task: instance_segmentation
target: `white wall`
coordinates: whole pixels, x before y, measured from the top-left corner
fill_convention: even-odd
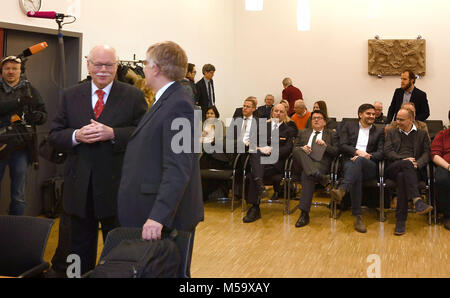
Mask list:
[[[186,50],[190,61],[196,64],[198,69],[197,80],[201,79],[201,66],[207,62],[216,65],[215,84],[219,110],[223,116],[231,116],[236,106],[240,106],[244,98],[250,95],[257,96],[261,105],[265,94],[272,93],[280,100],[282,88],[281,80],[288,75],[302,91],[310,109],[315,99],[326,99],[331,116],[344,117],[354,117],[359,103],[379,100],[384,103],[386,114],[394,89],[400,85],[398,77],[377,78],[367,75],[367,40],[377,35],[383,38],[414,38],[420,34],[427,41],[427,75],[416,83],[417,87],[427,92],[431,111],[430,119],[446,119],[450,105],[447,96],[447,71],[450,67],[450,21],[450,0],[342,0],[312,0],[312,24],[310,32],[297,32],[297,0],[265,0],[263,12],[249,12],[244,10],[244,0],[113,0],[46,0],[41,10],[54,10],[60,12],[75,12],[79,17],[76,23],[64,26],[66,30],[84,33],[83,56],[93,45],[107,43],[117,48],[120,58],[131,59],[135,53],[138,58],[144,58],[147,47],[157,41],[172,40],[178,43]],[[31,19],[21,14],[17,0],[1,0],[0,21],[56,29],[56,24],[53,20]],[[83,75],[87,74],[83,65]]]
[[[288,75],[302,91],[308,107],[312,109],[313,101],[320,99],[326,99],[330,116],[345,117],[356,117],[357,108],[361,102],[383,101],[386,115],[395,88],[400,86],[400,77],[387,77],[380,79],[368,75],[368,50],[367,41],[377,35],[383,38],[415,39],[419,34],[427,41],[427,75],[415,83],[417,87],[427,92],[431,113],[430,119],[441,119],[447,121],[450,102],[447,95],[448,69],[450,69],[450,43],[447,38],[450,34],[450,1],[440,0],[421,1],[417,0],[345,0],[341,1],[329,0],[311,0],[311,32],[300,32],[296,30],[297,0],[265,0],[263,12],[248,12],[243,9],[244,0],[236,0],[235,12],[236,48],[235,57],[238,69],[235,80],[239,82],[235,97],[242,99],[251,94],[258,96],[261,102],[266,93],[274,93],[277,99],[281,98],[282,87],[281,80]]]

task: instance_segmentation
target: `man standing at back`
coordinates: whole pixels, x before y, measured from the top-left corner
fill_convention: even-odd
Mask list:
[[[293,86],[292,84],[292,80],[289,78],[285,78],[282,82],[284,90],[282,92],[282,99],[288,100],[289,104],[289,110],[288,115],[291,116],[294,112],[294,105],[297,100],[302,99],[303,99],[302,92],[298,88]]]
[[[428,118],[430,114],[428,102],[426,93],[419,89],[414,86],[416,78],[414,73],[409,70],[405,70],[401,75],[401,88],[397,88],[394,93],[393,98],[388,111],[387,123],[391,123],[391,121],[395,120],[396,115],[401,108],[402,104],[409,102],[413,102],[416,109],[416,115],[415,119],[420,121],[424,121]]]
[[[180,277],[190,276],[190,263],[196,225],[203,219],[203,202],[198,155],[193,152],[194,136],[194,109],[192,101],[178,81],[185,75],[187,66],[187,57],[184,50],[176,43],[168,41],[152,45],[147,51],[147,58],[144,70],[147,83],[156,94],[154,104],[143,118],[130,139],[125,156],[118,198],[119,220],[121,225],[127,227],[143,227],[142,238],[146,240],[153,240],[160,239],[163,227],[190,232],[192,236],[189,243],[185,243],[181,249],[189,251],[186,272],[179,272]],[[186,124],[181,128],[172,128],[175,122]],[[184,135],[181,140],[173,142],[180,134]],[[178,146],[183,148],[180,153]]]
[[[92,49],[88,57],[87,67],[93,80],[72,87],[64,91],[56,116],[53,121],[50,133],[50,142],[57,147],[68,151],[68,158],[65,165],[63,204],[65,213],[70,214],[71,253],[80,256],[82,274],[94,268],[96,263],[99,221],[102,227],[103,241],[109,232],[118,226],[117,215],[117,193],[119,185],[123,158],[128,139],[136,127],[139,121],[146,111],[147,105],[143,93],[135,87],[114,80],[116,74],[118,58],[114,49],[108,46],[97,46]]]
[[[198,92],[198,103],[201,107],[204,115],[205,115],[208,107],[216,105],[215,93],[214,88],[214,83],[212,79],[215,73],[215,67],[211,64],[207,64],[202,67],[203,78],[196,83]]]

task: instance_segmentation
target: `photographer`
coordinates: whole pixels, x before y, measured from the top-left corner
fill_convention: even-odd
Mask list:
[[[25,194],[27,175],[27,165],[37,161],[33,152],[36,152],[35,131],[34,126],[44,124],[47,118],[47,114],[43,100],[37,90],[21,77],[21,59],[14,56],[9,56],[2,59],[0,62],[2,77],[0,80],[0,182],[3,177],[6,166],[9,165],[11,182],[11,201],[9,211],[9,215],[23,215],[25,208]]]

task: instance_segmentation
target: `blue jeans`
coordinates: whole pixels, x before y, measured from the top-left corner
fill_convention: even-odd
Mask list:
[[[361,157],[359,157],[354,161],[349,160],[345,162],[344,167],[344,179],[342,185],[343,189],[344,188],[351,193],[350,194],[352,205],[352,215],[362,215],[361,200],[362,202],[362,182],[369,180],[376,179],[377,175],[377,163],[371,160]]]
[[[11,189],[11,201],[9,211],[9,215],[23,215],[25,210],[26,199],[25,192],[27,176],[27,169],[28,161],[27,154],[26,150],[21,150],[16,152],[11,155],[8,159],[0,161],[0,181],[2,180],[7,165],[9,165],[9,168],[11,184],[10,191]]]

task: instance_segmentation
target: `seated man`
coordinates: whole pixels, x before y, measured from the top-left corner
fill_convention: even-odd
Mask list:
[[[402,104],[401,108],[404,108],[412,112],[414,116],[414,120],[413,122],[417,129],[420,130],[424,130],[427,134],[430,141],[431,143],[431,139],[429,135],[428,128],[425,122],[417,120],[415,120],[416,115],[416,111],[415,106],[413,102],[409,102]],[[398,129],[398,125],[396,121],[394,121],[385,127],[385,132],[386,134],[388,130],[393,129]]]
[[[306,226],[309,222],[309,215],[316,181],[320,183],[324,186],[328,185],[330,181],[328,175],[332,161],[338,153],[338,140],[336,132],[325,128],[327,120],[322,111],[318,110],[311,113],[312,124],[312,128],[307,128],[299,132],[293,151],[294,160],[298,167],[302,169],[301,179],[302,191],[299,208],[301,210],[301,214],[295,226],[300,227]],[[326,147],[322,157],[318,160],[312,159],[311,154],[319,146],[324,146]]]
[[[297,133],[296,129],[287,124],[287,111],[283,104],[276,104],[273,109],[272,118],[266,122],[267,139],[266,146],[257,147],[257,152],[250,155],[250,163],[252,171],[248,190],[247,203],[254,204],[243,219],[243,223],[249,223],[261,218],[260,208],[259,207],[260,200],[264,193],[263,177],[271,177],[283,173],[286,160],[292,151],[293,140]],[[261,164],[261,155],[268,156],[274,154],[279,158],[271,164]],[[279,188],[279,181],[274,183],[274,191],[278,194]],[[273,138],[276,136],[280,139],[277,141]],[[278,150],[277,154],[273,151]],[[259,142],[260,146],[263,143]]]
[[[389,161],[385,171],[387,179],[395,180],[397,184],[397,188],[398,202],[397,202],[395,235],[403,235],[406,231],[406,223],[408,208],[408,201],[412,200],[415,205],[416,214],[426,214],[431,211],[433,207],[424,203],[421,198],[418,188],[418,183],[420,174],[420,170],[424,169],[430,159],[430,141],[425,131],[417,129],[413,122],[414,120],[414,114],[409,110],[403,108],[398,111],[396,121],[398,125],[398,129],[392,129],[387,132],[384,150],[386,159]]]
[[[373,125],[375,120],[375,107],[370,104],[364,104],[359,107],[358,112],[359,122],[346,122],[340,131],[339,138],[339,148],[344,158],[344,180],[339,188],[331,190],[331,198],[339,203],[348,191],[350,194],[352,205],[352,214],[355,218],[354,226],[357,232],[365,233],[367,230],[362,220],[362,211],[361,207],[362,195],[362,182],[376,178],[377,170],[377,162],[383,160],[384,140],[384,129]]]
[[[383,105],[381,102],[377,101],[375,101],[373,105],[375,108],[375,122],[373,123],[380,124],[386,124],[387,118],[384,114],[383,116]]]
[[[258,118],[264,118],[269,119],[271,116],[271,112],[274,105],[274,96],[270,94],[267,94],[265,98],[265,105],[258,107],[257,111],[258,115]]]
[[[298,130],[301,130],[305,128],[308,120],[310,118],[311,112],[308,111],[306,106],[303,100],[297,100],[294,105],[294,109],[295,113],[292,115],[291,119],[296,123]]]
[[[435,185],[436,188],[437,202],[440,206],[439,210],[441,210],[444,215],[444,227],[448,230],[450,230],[450,201],[449,197],[450,189],[450,128],[440,131],[435,137],[431,146],[431,157],[436,166]],[[450,109],[448,117],[450,121]]]

